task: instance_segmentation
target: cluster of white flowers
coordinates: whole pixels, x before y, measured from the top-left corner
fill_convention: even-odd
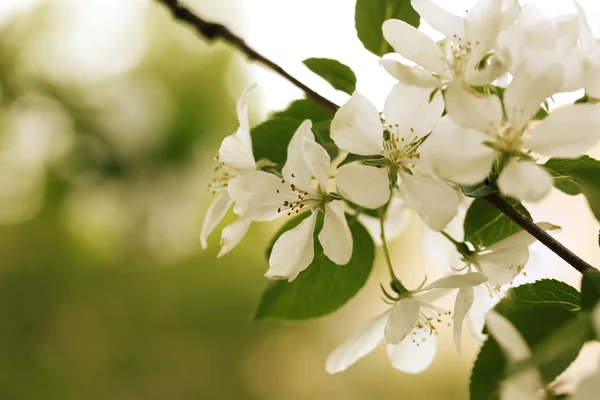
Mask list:
[[[410,65],[386,57],[380,64],[398,81],[387,97],[382,115],[368,99],[357,92],[337,111],[331,125],[331,138],[339,149],[361,160],[347,163],[331,160],[326,150],[316,141],[309,119],[300,125],[287,147],[287,160],[280,174],[261,170],[254,158],[247,114],[247,93],[238,103],[239,130],[224,140],[219,151],[218,175],[209,188],[217,195],[207,214],[201,236],[204,248],[208,234],[216,227],[231,206],[238,219],[223,229],[220,256],[238,245],[252,221],[270,221],[279,217],[306,213],[307,217],[276,240],[269,258],[268,278],[294,280],[314,259],[314,233],[319,212],[325,216],[318,238],[326,257],[340,266],[350,262],[354,241],[344,213],[356,213],[357,207],[374,210],[386,206],[388,219],[411,207],[430,229],[441,232],[457,214],[461,197],[459,185],[476,185],[489,178],[503,195],[526,201],[540,201],[554,185],[551,175],[537,163],[543,156],[576,158],[600,140],[600,106],[591,103],[570,105],[548,110],[547,100],[556,93],[585,89],[589,97],[600,97],[600,52],[582,13],[558,20],[547,18],[541,10],[508,0],[480,0],[464,18],[453,15],[427,0],[412,0],[412,5],[429,25],[446,37],[438,42],[401,20],[387,20],[382,27],[385,39]],[[535,240],[524,231],[487,247],[460,242],[462,267],[449,269],[447,276],[414,291],[394,289],[395,295],[385,294],[392,307],[366,324],[329,356],[326,369],[331,373],[343,371],[385,339],[393,367],[416,374],[429,366],[435,353],[436,324],[453,321],[456,347],[460,351],[462,324],[467,315],[474,317],[474,334],[480,337],[485,316],[495,302],[489,300],[518,275],[529,258],[529,247]],[[432,303],[452,289],[457,291],[453,314]],[[361,221],[372,231],[376,231],[366,215]],[[537,224],[547,231],[558,227],[544,222]]]

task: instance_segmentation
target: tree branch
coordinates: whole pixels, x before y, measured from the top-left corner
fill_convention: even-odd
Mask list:
[[[222,39],[235,47],[250,59],[258,62],[282,76],[306,93],[307,97],[319,104],[333,114],[338,110],[339,106],[319,94],[292,76],[281,67],[246,44],[244,40],[236,35],[223,25],[206,21],[176,0],[157,0],[168,8],[172,13],[175,19],[186,23],[195,28],[200,35],[211,41]],[[580,272],[583,273],[594,268],[564,246],[509,204],[497,192],[483,197],[489,202],[560,257]]]
[[[235,47],[250,59],[262,64],[280,75],[305,92],[307,97],[319,104],[332,113],[334,113],[340,108],[336,104],[322,96],[291,75],[280,66],[255,50],[245,43],[243,39],[232,32],[226,27],[220,24],[209,22],[205,20],[185,6],[181,4],[178,0],[157,0],[168,8],[176,19],[186,23],[195,28],[198,33],[210,41],[221,39]]]
[[[572,252],[542,229],[539,227],[528,218],[510,205],[506,200],[497,193],[493,193],[483,197],[505,215],[533,236],[539,241],[582,274],[594,268],[585,261]]]

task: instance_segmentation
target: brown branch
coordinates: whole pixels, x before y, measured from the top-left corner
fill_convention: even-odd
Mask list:
[[[245,43],[243,39],[235,34],[223,25],[206,21],[177,0],[156,0],[168,7],[175,19],[186,23],[195,28],[198,33],[210,41],[221,39],[235,47],[249,58],[261,64],[274,71],[305,92],[307,97],[319,104],[332,113],[334,113],[340,108],[336,104],[322,96],[291,75],[280,66],[271,60],[261,54]]]

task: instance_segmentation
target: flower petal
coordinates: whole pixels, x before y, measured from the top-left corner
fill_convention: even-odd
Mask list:
[[[521,64],[517,69],[513,75],[513,79],[507,88],[504,95],[504,102],[507,119],[516,130],[521,130],[525,125],[531,121],[540,108],[541,104],[548,98],[559,91],[562,85],[564,69],[559,62],[555,61],[549,65],[544,64],[536,59]]]
[[[384,330],[387,318],[387,311],[373,319],[363,326],[351,337],[343,343],[330,354],[326,362],[326,369],[328,373],[332,374],[346,370],[349,366],[353,365],[356,361],[373,351],[378,344],[384,337]]]
[[[403,233],[411,219],[412,211],[398,196],[393,196],[386,210],[384,226],[387,241],[390,242]],[[357,217],[358,221],[365,227],[373,239],[376,246],[382,246],[381,235],[381,230],[379,218],[373,217],[363,213],[359,213]]]
[[[434,358],[437,349],[435,337],[428,330],[418,329],[413,332],[410,336],[397,345],[388,344],[387,349],[388,356],[393,367],[405,373],[417,374],[427,369],[431,364]]]
[[[200,235],[200,239],[202,248],[207,248],[207,238],[214,229],[222,220],[230,207],[232,202],[226,189],[218,192],[215,198],[207,210]]]
[[[461,348],[462,328],[464,320],[472,305],[474,300],[474,292],[472,287],[463,287],[458,291],[454,311],[453,332],[455,345],[458,352],[461,353]]]
[[[504,195],[528,201],[535,202],[544,198],[553,186],[553,179],[549,172],[543,168],[532,162],[511,160],[502,171],[498,180],[498,185],[501,191]]]
[[[485,323],[486,314],[498,303],[500,296],[494,296],[486,286],[482,285],[473,288],[474,292],[474,300],[470,310],[466,317],[468,326],[472,334],[481,342],[485,340],[487,336],[482,333]]]
[[[288,145],[287,154],[287,159],[282,171],[283,178],[292,182],[298,185],[303,189],[307,190],[312,188],[312,174],[310,168],[307,163],[304,156],[303,147],[306,140],[315,142],[314,135],[312,131],[312,122],[309,120],[304,120],[297,129]]]
[[[252,142],[250,134],[250,130],[248,116],[248,96],[251,90],[252,90],[258,85],[254,84],[246,89],[239,99],[236,106],[238,120],[240,124],[239,128],[236,134],[245,146],[249,149],[252,155]]]
[[[356,91],[352,96],[336,113],[331,124],[331,137],[338,147],[351,153],[361,155],[380,155],[383,151],[383,130],[379,114],[374,105],[365,97]]]
[[[276,240],[269,258],[269,263],[270,267],[265,276],[270,279],[286,279],[291,282],[312,263],[314,256],[314,243],[313,236],[318,213],[313,211],[312,215],[301,222],[295,227],[284,233]]]
[[[422,159],[428,162],[432,167],[435,174],[444,179],[463,185],[472,185],[483,181],[488,175],[496,156],[496,152],[482,143],[489,138],[484,134],[476,130],[461,128],[448,116],[444,116],[436,126],[431,134],[421,147]]]
[[[256,169],[256,163],[252,151],[252,147],[248,148],[247,146],[241,138],[243,136],[238,129],[238,133],[225,137],[219,149],[219,160],[229,167],[235,169],[246,171],[251,171]]]
[[[447,37],[459,37],[464,39],[464,27],[465,19],[449,12],[445,9],[428,0],[412,0],[411,3],[412,6],[426,23],[430,25],[434,29]]]
[[[346,198],[362,207],[372,209],[376,209],[387,203],[390,197],[388,170],[384,168],[380,168],[358,164],[346,164],[339,168],[336,173],[336,183],[338,191]]]
[[[250,173],[239,175],[230,181],[228,185],[228,189],[229,195],[235,203],[233,210],[235,214],[246,217],[254,221],[270,221],[281,215],[278,210],[286,200],[281,193],[290,189],[288,185],[283,183],[280,177],[273,174],[262,171],[255,171]]]
[[[499,32],[504,14],[501,12],[502,0],[480,0],[470,11],[466,16],[464,26],[466,39],[470,45],[471,49],[467,63],[465,67],[467,71],[475,69],[484,56],[491,50],[495,43]]]
[[[327,191],[329,178],[330,162],[330,157],[326,150],[319,144],[304,138],[302,150],[304,155],[304,159],[312,174],[316,178],[319,185],[322,190]]]
[[[423,291],[432,289],[437,288],[458,289],[472,287],[477,286],[488,281],[487,276],[482,273],[478,272],[470,272],[463,274],[456,274],[440,278],[422,289]]]
[[[414,86],[429,88],[432,90],[441,86],[442,84],[440,80],[432,75],[431,73],[417,66],[408,66],[403,64],[398,61],[391,59],[380,59],[380,64],[390,75],[399,81]]]
[[[516,362],[524,360],[531,356],[531,352],[527,344],[521,335],[511,322],[503,316],[495,311],[491,310],[486,317],[486,322],[489,332],[499,344],[509,362]]]
[[[424,136],[430,132],[441,117],[444,107],[444,102],[442,92],[438,90],[432,98],[431,95],[432,89],[413,86],[402,83],[398,83],[393,88],[386,100],[384,108],[384,113],[388,124],[397,126],[398,137],[407,139],[416,136],[420,137]]]
[[[527,262],[529,258],[529,251],[527,245],[517,246],[502,249],[478,256],[476,260],[482,271],[489,279],[488,283],[492,286],[503,285],[511,282],[518,274],[520,270]]]
[[[503,115],[501,100],[496,95],[482,95],[465,86],[464,82],[460,81],[456,81],[448,86],[445,96],[446,108],[449,116],[453,119],[456,124],[465,128],[470,128],[478,130],[488,135],[495,135],[500,128]]]
[[[324,254],[332,261],[339,265],[345,265],[350,261],[353,250],[353,241],[351,232],[344,213],[344,206],[342,201],[337,200],[326,203],[325,208],[325,213],[323,226],[318,236],[319,241],[322,245]]]
[[[418,64],[424,68],[438,75],[446,76],[450,76],[451,72],[444,55],[433,40],[428,36],[417,29],[403,21],[395,19],[385,20],[382,28],[385,39],[394,49],[398,53],[403,57]]]
[[[529,246],[533,244],[537,240],[530,234],[523,230],[506,238],[488,247],[489,250],[498,250],[511,247],[518,246]],[[561,231],[561,227],[547,222],[540,222],[535,225],[546,231],[557,233]]]
[[[247,232],[250,226],[252,221],[248,218],[238,218],[233,222],[225,227],[222,232],[220,243],[221,247],[218,257],[222,257],[229,252],[239,244]]]
[[[529,138],[524,142],[524,147],[548,156],[569,158],[579,156],[594,145],[600,140],[600,106],[589,104],[579,104],[557,108],[551,112],[549,116],[539,124],[536,128],[529,132]]]
[[[428,226],[435,230],[439,231],[443,229],[457,213],[458,209],[459,199],[455,190],[450,187],[444,182],[434,178],[412,175],[401,172],[401,183],[400,188],[404,201],[415,210]]]
[[[586,377],[580,381],[574,393],[570,397],[569,395],[569,400],[596,400],[600,391],[600,372],[596,372],[591,375]]]
[[[384,331],[387,342],[391,344],[397,344],[403,341],[407,336],[416,326],[419,319],[420,305],[420,301],[410,298],[405,298],[398,301],[390,311]]]

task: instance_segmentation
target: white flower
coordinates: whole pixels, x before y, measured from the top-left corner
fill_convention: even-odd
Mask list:
[[[459,293],[455,307],[454,326],[455,342],[460,343],[460,336],[464,317],[468,311],[469,306],[469,293],[471,288],[484,282],[486,277],[479,273],[471,273],[442,278],[423,289],[404,294],[391,308],[370,321],[356,332],[353,336],[331,353],[326,362],[326,370],[331,374],[343,371],[370,352],[385,338],[387,345],[387,352],[393,366],[401,371],[409,373],[419,373],[426,369],[431,363],[435,355],[436,349],[435,335],[437,332],[436,323],[441,323],[443,318],[451,314],[429,302],[445,293],[445,289],[459,289]],[[461,344],[456,344],[459,349]],[[425,291],[430,293],[421,293]]]
[[[531,357],[531,352],[528,345],[518,331],[508,319],[494,311],[490,311],[486,318],[486,324],[491,335],[495,338],[509,363],[515,363],[526,360]],[[543,394],[545,390],[541,376],[538,370],[533,367],[529,367],[511,376],[502,382],[500,386],[500,400],[537,400],[546,398]]]
[[[388,243],[403,233],[410,221],[412,215],[412,211],[402,200],[397,190],[395,190],[385,211],[384,222],[384,227],[386,239]],[[382,246],[380,219],[363,213],[359,213],[357,219],[368,231],[374,241],[375,245]]]
[[[593,98],[600,99],[600,45],[594,35],[587,21],[585,12],[578,1],[574,1],[578,11],[579,31],[579,50],[582,57],[583,69],[583,84],[586,94]]]
[[[600,130],[596,129],[600,121],[600,108],[590,104],[580,104],[565,106],[556,109],[541,122],[532,122],[543,101],[559,90],[562,79],[562,67],[558,64],[542,67],[534,62],[522,64],[504,94],[504,108],[498,96],[478,94],[458,81],[449,86],[445,97],[448,114],[437,125],[424,146],[423,153],[428,156],[436,174],[455,183],[469,185],[483,181],[490,171],[495,159],[502,154],[510,158],[501,173],[497,182],[501,192],[505,195],[529,201],[538,201],[546,195],[553,185],[553,179],[545,169],[534,162],[531,151],[552,157],[575,158],[594,145],[600,138]]]
[[[347,164],[338,169],[336,180],[340,194],[357,204],[367,208],[377,208],[387,203],[390,195],[388,174],[393,183],[399,176],[399,188],[405,203],[414,209],[429,226],[437,230],[443,229],[456,213],[458,202],[458,197],[455,191],[442,181],[432,177],[424,176],[417,166],[424,164],[420,157],[419,149],[426,136],[440,118],[444,107],[442,96],[438,91],[430,100],[430,90],[398,83],[387,98],[384,111],[388,125],[385,133],[376,107],[367,99],[358,93],[354,93],[350,100],[339,109],[331,124],[331,136],[338,147],[351,153],[366,156],[381,157],[369,163],[379,165]]]
[[[598,398],[598,393],[600,393],[600,367],[596,372],[584,378],[578,385],[573,395],[569,397],[569,400],[594,400]],[[597,338],[600,338],[600,304],[595,306],[592,315],[592,321],[595,333]]]
[[[228,186],[234,182],[240,176],[256,170],[256,163],[254,158],[248,118],[247,101],[248,93],[255,86],[251,86],[241,96],[237,104],[237,114],[240,125],[236,133],[225,138],[219,149],[218,165],[215,169],[218,174],[209,185],[208,190],[217,195],[207,210],[200,236],[202,249],[207,247],[207,238],[221,221],[233,203],[228,191]],[[223,256],[235,247],[241,240],[246,233],[251,223],[250,219],[241,216],[223,229],[221,239],[221,249],[218,256]]]
[[[383,33],[385,38],[399,55],[419,65],[410,67],[390,59],[380,61],[382,66],[393,76],[400,81],[413,85],[431,88],[441,87],[458,78],[462,78],[472,85],[488,84],[505,72],[505,67],[493,57],[488,67],[478,69],[480,62],[492,50],[505,17],[508,13],[501,0],[480,0],[464,18],[452,14],[428,0],[412,0],[411,4],[427,23],[447,37],[436,44],[430,37],[403,21],[394,19],[385,21],[383,25]],[[507,8],[512,11],[513,7]]]
[[[343,202],[333,197],[327,192],[330,166],[330,157],[322,146],[315,142],[311,121],[306,120],[298,128],[288,146],[287,160],[282,170],[282,178],[270,173],[259,171],[247,174],[230,184],[229,192],[236,205],[233,212],[255,221],[269,221],[281,215],[291,216],[304,212],[311,212],[309,216],[292,229],[282,234],[274,244],[269,260],[270,267],[265,276],[272,279],[285,279],[292,281],[311,264],[314,257],[314,245],[313,236],[319,211],[324,213],[324,222],[318,237],[325,255],[333,262],[340,265],[347,264],[350,260],[353,248],[352,237],[344,212]]]

